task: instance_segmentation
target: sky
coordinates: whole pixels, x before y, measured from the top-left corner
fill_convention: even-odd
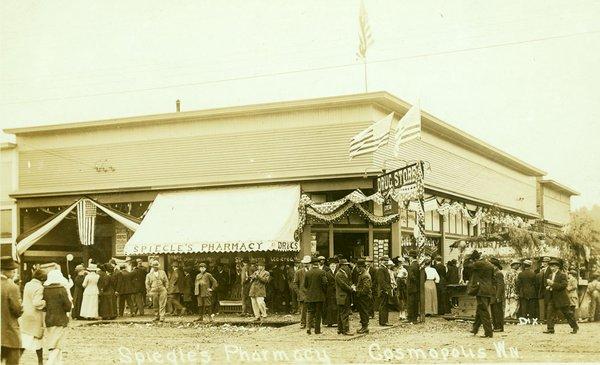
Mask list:
[[[183,111],[229,106],[359,93],[365,91],[363,65],[357,57],[359,0],[297,1],[259,1],[255,0],[197,1],[45,1],[7,0],[0,2],[0,128],[9,128],[171,112],[175,111],[175,100],[180,98]],[[546,178],[554,179],[582,193],[572,200],[574,208],[600,203],[600,104],[600,2],[593,0],[570,1],[554,0],[455,1],[449,0],[364,0],[374,43],[367,50],[367,91],[387,91],[410,103],[420,102],[421,109],[549,173]],[[0,141],[10,140],[12,136],[1,134]]]

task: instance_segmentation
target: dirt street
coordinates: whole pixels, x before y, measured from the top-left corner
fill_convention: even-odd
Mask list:
[[[426,322],[417,325],[399,324],[393,327],[382,328],[374,325],[377,320],[372,320],[371,334],[351,337],[337,335],[335,328],[324,328],[322,335],[307,335],[298,324],[276,327],[258,326],[249,323],[245,326],[224,324],[229,318],[218,318],[220,325],[216,326],[194,323],[192,317],[169,318],[165,323],[152,323],[150,317],[121,320],[117,322],[95,324],[87,322],[72,321],[65,344],[64,359],[67,364],[105,364],[109,363],[160,364],[284,363],[288,364],[339,363],[383,363],[510,362],[587,362],[600,360],[600,347],[597,340],[600,336],[600,323],[582,323],[580,333],[571,335],[567,324],[557,324],[555,335],[543,334],[544,325],[507,325],[504,333],[496,333],[493,339],[476,337],[469,333],[470,324],[466,322],[445,320],[441,318],[427,318]],[[35,354],[26,351],[23,359],[25,364],[35,364]],[[358,316],[354,313],[351,328],[352,332],[358,328]],[[281,323],[298,318],[280,317],[275,319]],[[235,322],[241,319],[231,317]]]

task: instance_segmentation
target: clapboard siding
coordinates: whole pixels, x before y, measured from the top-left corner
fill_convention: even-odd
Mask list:
[[[548,187],[543,187],[543,218],[550,222],[562,225],[567,224],[570,219],[570,198],[568,195],[555,191]]]
[[[370,158],[366,156],[349,161],[347,156],[348,142],[352,135],[366,126],[368,122],[348,123],[280,129],[265,131],[193,136],[182,138],[168,138],[51,149],[43,151],[36,150],[20,151],[20,190],[36,190],[43,189],[48,191],[70,189],[78,190],[106,188],[151,187],[164,185],[232,183],[236,181],[263,180],[349,173],[360,173],[370,166]],[[92,167],[102,161],[116,169],[110,173],[98,173]]]

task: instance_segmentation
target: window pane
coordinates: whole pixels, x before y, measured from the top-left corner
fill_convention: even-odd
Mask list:
[[[1,210],[1,214],[0,218],[1,222],[1,235],[0,233],[1,238],[11,238],[12,234],[12,210],[8,209],[4,210]]]

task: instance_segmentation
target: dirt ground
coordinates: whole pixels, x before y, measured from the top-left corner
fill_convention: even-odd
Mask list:
[[[413,325],[396,323],[393,327],[378,327],[375,320],[371,320],[371,334],[352,337],[337,335],[336,328],[324,328],[322,335],[308,335],[297,323],[281,326],[298,320],[297,316],[273,317],[272,321],[279,323],[280,327],[259,326],[250,323],[251,319],[232,317],[217,317],[217,325],[193,323],[194,317],[173,317],[162,323],[152,323],[150,317],[132,319],[128,318],[108,323],[96,323],[72,321],[64,345],[64,360],[66,364],[107,364],[111,363],[150,364],[212,364],[235,363],[292,364],[385,363],[432,363],[525,362],[600,362],[600,323],[582,323],[578,334],[572,335],[567,324],[556,325],[556,335],[543,334],[544,326],[507,324],[504,333],[495,333],[492,339],[474,336],[468,332],[471,324],[460,321],[450,321],[440,318],[427,318],[425,323]],[[35,353],[26,352],[23,357],[23,364],[36,364]],[[352,333],[358,328],[358,314],[353,314],[351,325]]]

